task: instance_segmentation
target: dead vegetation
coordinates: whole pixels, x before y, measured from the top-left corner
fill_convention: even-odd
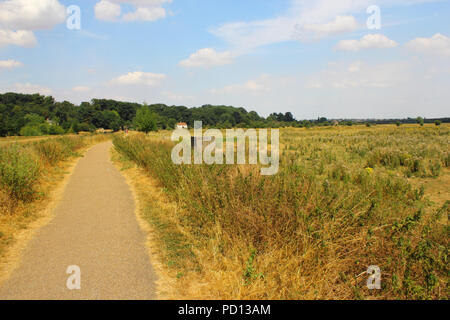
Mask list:
[[[281,166],[278,175],[266,177],[259,175],[259,168],[250,166],[202,165],[175,166],[171,161],[170,152],[173,145],[166,137],[137,135],[116,138],[113,143],[122,157],[137,164],[149,176],[135,184],[142,202],[141,214],[154,231],[162,267],[169,276],[172,288],[166,288],[169,298],[230,299],[448,299],[448,228],[449,200],[444,193],[432,200],[420,181],[427,179],[447,181],[449,172],[448,127],[410,127],[378,126],[372,128],[360,127],[320,129],[281,129]],[[382,290],[371,291],[366,288],[367,267],[378,264],[382,271]]]

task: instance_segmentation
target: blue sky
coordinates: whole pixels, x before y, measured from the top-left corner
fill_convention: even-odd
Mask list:
[[[95,98],[107,98],[129,101],[195,106],[206,104],[227,104],[254,110],[265,116],[272,112],[292,112],[299,119],[320,117],[342,118],[438,117],[449,116],[450,80],[450,2],[426,0],[339,0],[266,0],[171,0],[0,0],[0,92],[15,92],[51,94],[58,100],[67,100],[77,103]],[[67,29],[67,6],[78,5],[81,13],[81,30]],[[368,29],[366,22],[370,15],[365,10],[372,5],[380,7],[381,29]]]

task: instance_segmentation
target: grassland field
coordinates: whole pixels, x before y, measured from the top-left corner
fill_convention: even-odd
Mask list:
[[[299,129],[286,128],[280,130],[280,170],[275,176],[260,176],[258,166],[244,165],[173,165],[170,156],[174,143],[170,141],[170,131],[145,134],[117,135],[113,140],[124,172],[133,179],[141,202],[141,216],[153,230],[152,241],[162,266],[160,270],[167,281],[164,289],[168,298],[208,299],[449,299],[448,251],[449,247],[450,154],[449,145],[450,126],[379,125],[371,127],[360,126]],[[382,275],[382,290],[370,290],[366,287],[367,269],[371,265],[379,265]]]
[[[449,271],[448,264],[449,236],[450,172],[449,125],[438,126],[396,125],[280,129],[280,170],[275,176],[261,176],[259,165],[174,165],[171,159],[171,131],[162,131],[146,135],[141,133],[115,134],[113,157],[135,191],[139,205],[139,217],[148,227],[152,253],[160,277],[159,290],[160,298],[199,299],[449,299]],[[94,135],[18,141],[0,138],[0,259],[4,260],[20,233],[42,217],[39,212],[47,206],[52,192],[58,185],[74,160],[88,147],[110,137],[103,135]],[[372,265],[380,266],[382,276],[382,290],[367,290],[367,268]]]

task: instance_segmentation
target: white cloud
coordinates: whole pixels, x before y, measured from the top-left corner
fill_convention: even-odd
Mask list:
[[[111,81],[111,84],[122,85],[133,85],[150,86],[154,86],[159,84],[168,77],[164,74],[147,73],[139,71],[135,72],[131,72],[127,74],[119,76]]]
[[[238,22],[225,24],[217,28],[212,29],[211,33],[235,47],[235,51],[240,52],[244,52],[249,49],[273,43],[288,41],[293,40],[295,35],[294,33],[297,25],[295,19],[284,17],[280,17],[274,19],[250,22]]]
[[[44,95],[50,95],[52,94],[52,90],[46,87],[45,87],[38,85],[27,83],[15,83],[9,90],[14,92],[26,94],[33,94],[38,93]]]
[[[86,86],[77,86],[71,89],[75,92],[86,92],[90,90],[90,88]]]
[[[349,72],[352,73],[360,72],[361,70],[362,64],[363,63],[359,61],[357,62],[356,62],[350,65],[348,69]]]
[[[188,95],[178,94],[171,91],[163,91],[162,93],[161,91],[161,95],[165,100],[166,101],[167,99],[167,103],[182,103],[186,104],[188,102],[192,102],[195,98],[194,96],[190,95]]]
[[[364,88],[388,88],[398,86],[408,80],[409,66],[407,63],[397,62],[377,64],[369,64],[358,61],[349,64],[339,63],[329,65],[327,69],[310,78],[306,83],[305,88],[311,89],[328,88],[341,89]]]
[[[95,14],[97,19],[107,21],[154,21],[167,17],[166,9],[161,6],[165,3],[169,3],[173,0],[102,0],[95,5]],[[134,11],[126,13],[122,15],[122,9],[121,4],[128,4],[134,7]]]
[[[444,35],[438,33],[430,38],[417,38],[408,42],[406,46],[410,49],[417,52],[436,55],[450,56],[450,38]]]
[[[266,116],[273,112],[283,112],[291,111],[299,119],[317,119],[320,115],[329,118],[396,118],[424,116],[428,118],[448,116],[448,102],[450,98],[448,70],[450,65],[449,59],[420,59],[413,57],[408,60],[401,59],[388,62],[379,62],[378,58],[373,59],[369,57],[365,60],[344,62],[336,59],[330,64],[324,63],[323,71],[313,71],[309,72],[303,69],[294,68],[289,75],[283,72],[282,76],[272,75],[266,80],[265,87],[269,89],[265,91],[251,91],[244,89],[245,81],[226,87],[218,87],[213,91],[196,94],[196,105],[207,102],[213,104],[241,106]],[[435,73],[431,79],[426,78],[427,72],[432,66]]]
[[[198,50],[196,53],[191,54],[189,58],[180,62],[179,65],[183,67],[200,67],[217,66],[224,65],[228,64],[232,62],[232,57],[231,53],[227,51],[223,52],[217,52],[211,48],[206,48]]]
[[[56,0],[8,0],[0,3],[0,27],[11,30],[35,30],[50,29],[59,24],[65,21],[66,15],[66,8]]]
[[[23,62],[22,64],[21,62],[11,59],[7,60],[0,60],[0,70],[3,69],[11,69],[23,66]]]
[[[124,14],[123,20],[126,21],[155,21],[166,17],[166,11],[164,8],[160,7],[154,7],[152,8],[137,8],[135,12],[129,13],[125,15]]]
[[[10,45],[15,45],[25,47],[32,47],[36,45],[37,41],[32,31],[36,30],[51,29],[56,25],[65,21],[66,15],[66,8],[56,0],[7,0],[0,3],[0,47]]]
[[[364,49],[373,49],[392,48],[397,46],[398,44],[394,41],[381,34],[370,34],[365,36],[359,40],[343,40],[338,43],[336,47],[337,50],[348,51],[358,51]]]
[[[241,93],[248,93],[257,94],[270,91],[271,89],[271,78],[268,74],[263,74],[258,78],[254,80],[249,80],[245,83],[226,86],[222,88],[218,89],[212,89],[211,92],[213,94],[218,94]]]
[[[250,49],[279,42],[294,41],[299,39],[298,30],[311,29],[311,26],[316,29],[329,30],[335,28],[335,30],[350,30],[351,24],[342,23],[336,23],[338,16],[347,16],[353,14],[364,13],[368,6],[373,5],[373,0],[317,0],[313,1],[309,0],[292,0],[292,5],[285,13],[278,16],[263,20],[233,22],[224,24],[211,30],[211,33],[233,46],[236,52],[244,53]],[[415,3],[429,2],[434,0],[378,0],[377,5],[385,7],[390,7],[398,5],[409,5]],[[313,35],[307,35],[303,34],[301,38],[307,40]],[[341,25],[347,28],[336,28]]]
[[[349,32],[356,30],[359,26],[356,20],[353,16],[337,16],[334,20],[328,23],[322,24],[309,24],[299,25],[296,27],[296,31],[294,37],[301,41],[306,40],[310,38],[317,39]]]
[[[37,43],[36,39],[33,32],[26,30],[10,31],[12,30],[4,30],[0,29],[0,48],[5,46],[12,45],[20,46],[28,48],[34,47]]]
[[[171,0],[110,0],[111,2],[120,3],[125,3],[130,4],[136,7],[155,7],[163,5],[165,3],[170,3],[173,1]]]
[[[105,21],[114,21],[118,19],[121,14],[121,9],[120,5],[111,2],[106,0],[102,0],[96,4],[94,8],[95,15],[97,19]]]
[[[320,89],[322,88],[322,84],[318,81],[310,81],[306,83],[304,87],[307,89]]]

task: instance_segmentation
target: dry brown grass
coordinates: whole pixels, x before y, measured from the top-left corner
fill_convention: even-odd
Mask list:
[[[357,126],[345,128],[282,129],[281,168],[276,177],[260,177],[256,167],[242,166],[230,167],[222,166],[173,166],[166,154],[171,147],[166,135],[160,140],[156,133],[149,138],[137,136],[115,142],[123,156],[122,161],[136,173],[130,179],[135,186],[141,206],[141,216],[152,228],[152,240],[167,285],[164,297],[192,299],[448,299],[448,268],[446,264],[448,252],[448,183],[448,127],[380,126],[370,128]],[[366,268],[374,264],[381,266],[383,291],[370,291],[366,288]],[[433,206],[429,200],[441,191],[440,199]],[[126,158],[134,160],[141,168],[134,168]],[[369,161],[374,164],[373,171],[366,170]],[[420,187],[425,182],[424,198]],[[433,184],[442,186],[433,190]]]

